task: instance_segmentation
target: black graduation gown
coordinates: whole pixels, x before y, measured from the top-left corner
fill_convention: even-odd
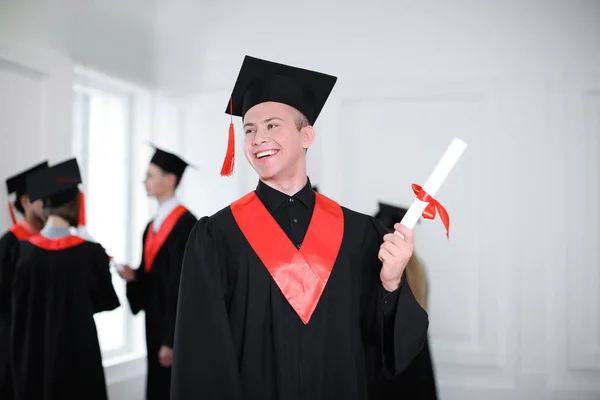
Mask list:
[[[429,343],[427,338],[422,349],[405,370],[399,374],[391,378],[385,375],[384,371],[380,370],[377,371],[378,378],[373,386],[370,397],[374,400],[412,399],[419,400],[437,400],[438,396],[434,368]]]
[[[14,274],[14,265],[18,251],[18,240],[14,233],[9,231],[0,238],[0,399],[5,400],[13,400],[12,380],[9,367],[10,361],[9,355],[10,343],[11,294],[12,285]]]
[[[16,400],[59,400],[68,399],[107,400],[107,392],[100,347],[93,315],[98,312],[113,310],[120,305],[112,284],[108,256],[99,244],[85,241],[75,246],[58,250],[47,250],[22,240],[16,266],[13,290],[13,310],[11,324],[11,363]]]
[[[231,208],[227,207],[211,217],[202,217],[191,233],[183,265],[176,329],[172,387],[172,400],[202,399],[319,400],[339,399],[350,400],[367,399],[369,386],[374,378],[373,367],[367,364],[366,354],[369,347],[378,348],[381,362],[386,358],[390,374],[401,372],[422,348],[428,327],[427,315],[414,298],[405,279],[401,283],[395,312],[384,336],[383,303],[383,289],[379,276],[381,264],[377,257],[385,229],[371,217],[343,208],[344,233],[341,247],[329,279],[309,323],[305,326],[287,301],[264,265],[250,246],[234,219]]]
[[[173,342],[177,304],[177,298],[182,261],[189,234],[198,219],[190,212],[186,210],[177,221],[155,258],[151,271],[147,273],[144,268],[145,262],[143,251],[141,265],[136,271],[136,280],[127,284],[127,296],[132,311],[135,315],[142,310],[145,311],[145,325],[147,356],[147,366],[146,399],[151,400],[168,400],[170,391],[171,368],[165,368],[160,365],[158,355],[160,347],[164,345],[173,348]],[[149,222],[144,232],[143,239],[144,243],[150,226]]]
[[[385,376],[380,375],[379,380],[371,394],[372,399],[379,400],[407,399],[408,400],[437,400],[437,392],[434,372],[428,340],[426,341],[424,347],[405,370],[398,375],[388,380]]]

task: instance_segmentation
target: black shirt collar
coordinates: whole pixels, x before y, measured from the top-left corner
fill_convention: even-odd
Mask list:
[[[272,212],[276,210],[280,206],[291,198],[297,199],[310,210],[313,209],[315,201],[315,195],[309,178],[307,178],[307,183],[302,189],[293,196],[289,196],[269,186],[260,180],[257,187],[256,192],[259,198],[268,210]]]

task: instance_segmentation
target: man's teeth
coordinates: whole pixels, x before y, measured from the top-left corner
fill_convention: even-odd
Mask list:
[[[270,156],[276,154],[277,151],[273,150],[269,150],[271,151],[265,151],[257,153],[256,157],[260,159],[261,158],[268,156]]]

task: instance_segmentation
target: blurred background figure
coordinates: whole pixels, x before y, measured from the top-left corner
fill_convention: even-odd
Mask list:
[[[376,398],[381,400],[398,399],[433,400],[437,399],[437,393],[435,375],[428,341],[427,339],[422,350],[405,371],[392,379],[381,378],[376,392]],[[415,250],[405,270],[408,283],[414,296],[423,309],[427,312],[428,285],[425,267]],[[378,219],[385,226],[388,231],[393,232],[395,224],[401,221],[407,211],[406,208],[379,202],[379,209],[374,218]]]
[[[79,188],[81,178],[77,161],[72,159],[27,176],[27,190],[31,201],[42,200],[46,224],[40,233],[20,243],[19,255],[16,264],[12,300],[10,357],[15,400],[41,399],[46,400],[60,400],[68,398],[83,398],[93,400],[107,400],[108,396],[99,342],[94,317],[96,313],[113,310],[120,305],[111,280],[109,257],[101,246],[71,234],[71,229],[77,226],[79,219]]]
[[[31,173],[48,167],[48,163],[45,161],[7,179],[6,184],[8,195],[15,194],[14,203],[8,202],[10,216],[12,224],[8,231],[0,239],[0,400],[12,400],[12,379],[9,366],[11,300],[12,286],[14,275],[14,266],[15,258],[18,253],[18,244],[20,240],[24,240],[38,233],[45,223],[42,213],[42,200],[31,202],[28,195],[26,179]],[[21,215],[23,219],[17,220],[15,210]]]
[[[178,295],[182,262],[189,233],[196,223],[197,219],[176,197],[176,191],[189,164],[176,155],[155,147],[155,152],[149,163],[144,183],[148,196],[158,201],[158,209],[154,218],[147,224],[143,237],[144,249],[140,266],[133,271],[127,264],[119,268],[119,274],[127,283],[127,297],[132,313],[145,312],[145,326],[147,357],[146,400],[169,400],[170,394],[175,325],[178,300]]]

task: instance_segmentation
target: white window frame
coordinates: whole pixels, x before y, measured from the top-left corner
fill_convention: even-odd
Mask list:
[[[92,93],[97,90],[127,97],[129,106],[128,125],[128,136],[126,153],[132,162],[128,169],[127,188],[128,203],[126,213],[131,216],[126,227],[127,235],[127,241],[126,260],[138,260],[140,251],[136,243],[142,240],[137,236],[137,225],[146,223],[135,217],[145,205],[140,205],[133,193],[134,183],[142,180],[137,178],[139,169],[134,165],[134,160],[138,159],[132,150],[140,148],[138,144],[147,138],[148,130],[138,125],[146,125],[151,119],[152,93],[147,89],[106,75],[76,64],[74,69],[73,92]],[[107,367],[129,364],[145,356],[145,340],[143,314],[133,317],[126,299],[121,299],[121,306],[125,310],[124,314],[125,344],[120,348],[103,352],[103,364]],[[88,137],[81,138],[74,134],[72,140],[73,151],[78,157],[84,171],[87,171],[88,152],[87,143]],[[84,176],[83,189],[86,192],[86,180]],[[111,378],[107,372],[107,380],[110,384]],[[131,267],[136,268],[136,264]]]

